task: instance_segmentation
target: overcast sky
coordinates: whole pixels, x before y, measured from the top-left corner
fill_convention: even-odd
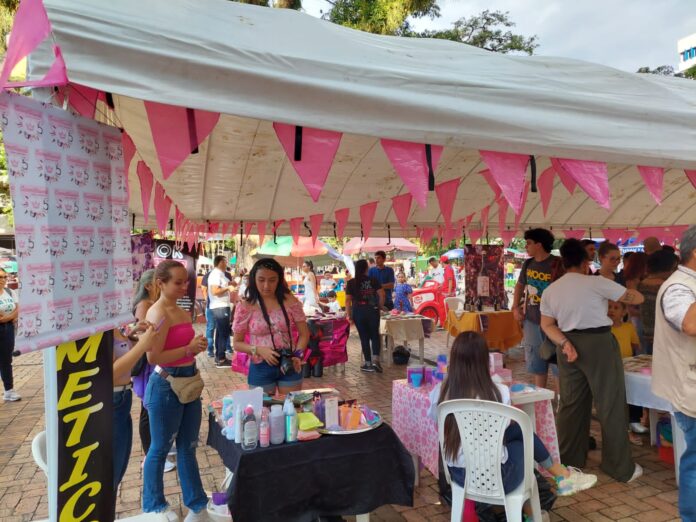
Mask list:
[[[696,1],[689,0],[554,0],[439,0],[442,16],[434,20],[424,19],[413,21],[417,29],[435,29],[448,27],[457,19],[475,14],[485,9],[509,11],[511,19],[517,24],[516,31],[525,35],[538,35],[540,45],[535,54],[575,58],[603,64],[633,72],[642,66],[654,67],[666,64],[676,67],[678,63],[677,40],[696,32]],[[323,0],[303,0],[304,9],[311,15],[320,16],[320,10],[328,10],[328,4]]]

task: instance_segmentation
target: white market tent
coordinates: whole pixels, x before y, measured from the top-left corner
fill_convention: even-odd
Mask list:
[[[256,7],[220,0],[171,0],[166,2],[66,0],[44,0],[56,42],[61,48],[70,81],[114,94],[116,120],[132,137],[140,154],[173,201],[191,220],[252,221],[326,214],[321,235],[333,235],[333,211],[346,207],[352,208],[346,234],[360,235],[358,206],[379,199],[372,235],[386,236],[387,223],[395,236],[401,229],[391,208],[391,197],[406,191],[379,144],[379,137],[445,146],[435,182],[463,177],[452,218],[460,219],[492,202],[494,194],[478,172],[484,168],[477,151],[483,149],[536,155],[539,174],[549,165],[549,156],[608,162],[612,207],[606,212],[579,189],[570,197],[557,179],[547,218],[543,216],[538,194],[530,193],[520,226],[542,225],[560,228],[657,226],[696,223],[695,191],[682,169],[696,169],[696,82],[628,73],[602,66],[570,59],[501,55],[449,41],[376,36],[344,28],[294,11]],[[167,181],[163,180],[142,99],[224,113],[213,132]],[[272,121],[343,132],[343,138],[320,200],[313,203],[289,162],[273,131]],[[657,207],[637,172],[636,165],[666,167],[663,204]],[[413,206],[408,224],[426,226],[443,222],[434,193],[430,193],[427,210]],[[142,211],[134,160],[130,170],[131,207],[141,225]],[[37,51],[30,60],[33,77],[41,77],[53,56]],[[497,230],[497,206],[491,206],[490,230]]]

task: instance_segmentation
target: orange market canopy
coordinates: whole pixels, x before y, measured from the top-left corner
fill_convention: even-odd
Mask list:
[[[484,168],[479,149],[535,155],[539,174],[550,166],[549,157],[607,162],[611,208],[603,209],[578,188],[570,196],[556,175],[551,202],[545,216],[538,193],[530,193],[518,226],[544,225],[558,228],[666,226],[696,222],[696,193],[683,169],[696,169],[696,81],[628,73],[599,65],[568,59],[501,55],[449,41],[378,36],[348,29],[295,11],[257,7],[221,0],[150,2],[135,1],[44,0],[56,44],[62,51],[70,82],[112,94],[114,111],[106,115],[128,132],[138,149],[130,168],[131,208],[140,227],[144,221],[136,164],[143,159],[175,205],[191,220],[228,223],[286,220],[277,233],[289,234],[288,219],[324,214],[320,235],[334,235],[335,210],[350,208],[345,235],[360,235],[360,205],[378,201],[371,236],[400,233],[401,229],[390,199],[407,191],[379,143],[381,138],[444,146],[434,177],[437,184],[461,177],[452,215],[453,222],[475,213],[472,228],[480,227],[480,211],[495,200],[494,192],[480,173]],[[166,180],[163,174],[143,100],[222,114],[211,132]],[[276,136],[273,121],[344,133],[318,202],[312,201]],[[425,210],[414,203],[408,212],[406,234],[444,222],[434,191],[428,193]],[[664,167],[663,204],[657,206],[635,166]],[[31,77],[40,78],[54,59],[47,42],[30,57]],[[499,221],[497,205],[490,205],[489,233],[516,227],[512,211]],[[98,102],[97,118],[107,109]]]

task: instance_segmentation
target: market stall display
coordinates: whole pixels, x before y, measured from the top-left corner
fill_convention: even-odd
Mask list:
[[[318,350],[324,368],[341,364],[345,370],[345,364],[348,360],[347,347],[347,343],[350,332],[350,323],[343,315],[331,314],[318,314],[307,318],[307,323],[310,329],[310,342],[308,347],[312,353]],[[312,354],[309,357],[311,361]]]
[[[396,314],[390,313],[382,315],[380,322],[380,335],[384,338],[383,349],[385,351],[386,363],[388,367],[392,365],[392,353],[394,349],[396,341],[418,341],[419,345],[419,358],[422,364],[424,360],[424,339],[429,336],[433,328],[433,321],[429,318],[421,315],[413,314]]]
[[[486,339],[489,349],[505,351],[519,344],[522,340],[523,334],[519,324],[514,318],[513,313],[508,310],[473,312],[449,310],[445,327],[453,338],[463,331],[473,331],[482,333]]]

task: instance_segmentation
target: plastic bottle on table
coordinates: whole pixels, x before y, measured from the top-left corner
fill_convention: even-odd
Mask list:
[[[235,443],[239,444],[242,443],[243,416],[243,409],[241,405],[237,405],[235,408],[234,424],[235,426]]]
[[[261,416],[261,420],[259,424],[259,441],[260,447],[264,448],[269,446],[270,442],[270,434],[269,413],[267,408],[263,408]]]
[[[285,415],[285,438],[287,442],[296,442],[298,434],[298,420],[296,412],[294,406],[289,414]]]
[[[249,404],[244,411],[242,434],[242,450],[252,450],[257,447],[259,435],[258,425],[254,413],[253,407]]]
[[[270,431],[270,443],[273,445],[282,444],[285,439],[285,417],[283,413],[282,406],[278,404],[272,405],[269,417]]]

